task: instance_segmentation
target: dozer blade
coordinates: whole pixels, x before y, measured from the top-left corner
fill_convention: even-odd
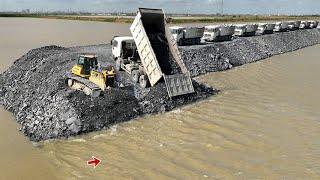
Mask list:
[[[170,98],[173,97],[187,94],[194,93],[194,89],[191,78],[189,73],[184,73],[186,74],[167,75],[164,75],[164,78],[167,89],[168,94]]]

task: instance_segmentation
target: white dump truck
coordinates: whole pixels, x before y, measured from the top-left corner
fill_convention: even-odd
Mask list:
[[[258,26],[257,33],[260,34],[271,34],[275,31],[273,31],[275,27],[275,24],[273,23],[259,23]]]
[[[204,30],[203,40],[205,41],[212,42],[227,41],[231,40],[233,35],[235,31],[235,26],[233,25],[212,25],[210,26],[205,26],[205,32]]]
[[[317,28],[319,23],[319,21],[309,21],[310,23],[310,28]]]
[[[170,30],[166,26],[165,15],[162,9],[153,9],[139,8],[137,15],[135,18],[133,23],[130,28],[131,33],[135,42],[144,72],[151,86],[155,86],[159,81],[164,80],[169,97],[171,97],[193,93],[194,89],[190,74],[185,65],[179,52],[176,40],[173,37]],[[176,68],[172,68],[173,64],[177,66]]]
[[[301,21],[300,28],[301,29],[306,29],[310,28],[310,26],[311,22],[309,21]]]
[[[258,24],[240,24],[236,25],[235,30],[235,34],[233,35],[238,36],[255,36],[256,32],[258,28]]]
[[[203,35],[204,31],[204,28],[202,27],[187,27],[173,26],[175,27],[170,27],[170,30],[174,38],[179,46],[186,45],[194,45],[199,44],[201,43],[201,39]]]
[[[274,30],[276,32],[284,32],[288,30],[289,28],[290,22],[284,21],[282,22],[277,22]]]
[[[298,30],[301,24],[301,21],[289,21],[288,29],[291,30]]]

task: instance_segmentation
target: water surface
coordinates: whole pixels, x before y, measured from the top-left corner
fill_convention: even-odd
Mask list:
[[[320,89],[320,59],[320,46],[318,45],[237,68],[229,71],[209,74],[198,78],[202,81],[221,90],[220,94],[198,103],[181,108],[171,112],[154,116],[149,116],[115,126],[107,130],[84,135],[69,139],[43,143],[35,147],[17,131],[19,127],[10,114],[4,110],[0,110],[0,142],[1,158],[4,163],[0,164],[0,179],[31,177],[42,179],[89,179],[93,177],[100,179],[208,179],[320,179],[320,110],[320,97],[318,93]],[[27,19],[0,19],[0,28],[5,23],[9,24],[8,31],[0,29],[0,34],[10,36],[10,42],[0,41],[0,51],[2,70],[29,49],[43,45],[47,43],[69,46],[102,43],[111,39],[113,33],[106,35],[103,39],[98,37],[105,32],[116,32],[127,26],[103,23],[51,20]],[[86,166],[86,161],[93,155],[102,159],[102,165],[95,169]],[[22,35],[25,31],[17,30],[19,24],[23,24],[29,33],[28,38]],[[40,39],[35,32],[48,34]],[[89,31],[94,33],[89,36],[84,35]],[[55,36],[51,37],[49,31],[54,32]]]

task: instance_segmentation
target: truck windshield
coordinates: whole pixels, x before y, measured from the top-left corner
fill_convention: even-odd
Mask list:
[[[123,42],[124,48],[129,49],[136,49],[136,47],[135,42],[131,41],[128,41],[124,43]]]
[[[171,29],[171,33],[173,34],[177,34],[178,31],[175,29]]]

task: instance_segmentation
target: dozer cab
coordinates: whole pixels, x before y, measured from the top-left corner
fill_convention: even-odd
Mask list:
[[[114,87],[115,81],[116,76],[114,68],[111,66],[101,68],[98,62],[96,55],[92,54],[84,54],[79,57],[77,64],[72,67],[71,73],[67,74],[67,81],[68,86],[74,89],[80,90],[84,92],[85,94],[95,96],[99,96],[103,90],[104,92],[111,87]]]
[[[119,37],[115,36],[111,42],[112,46],[112,52],[116,65],[115,67],[117,71],[125,70],[131,77],[132,81],[135,83],[139,83],[142,88],[145,88],[149,86],[149,81],[147,76],[144,71],[143,66],[140,59],[133,37]]]

